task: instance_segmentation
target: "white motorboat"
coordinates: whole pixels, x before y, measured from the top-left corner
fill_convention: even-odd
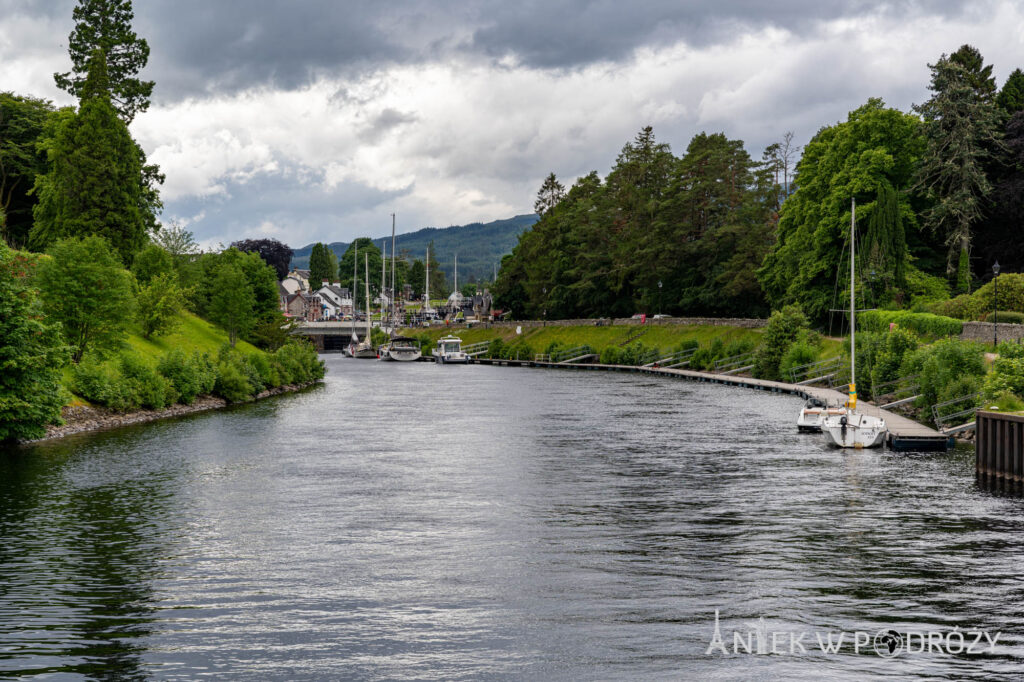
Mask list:
[[[394,337],[386,346],[382,346],[383,351],[381,355],[381,359],[403,362],[410,362],[418,360],[421,356],[421,351],[419,343],[416,339],[405,337]]]
[[[797,423],[798,431],[802,433],[821,433],[825,418],[831,415],[841,415],[846,413],[846,406],[836,405],[828,405],[823,401],[817,398],[810,398],[803,407],[798,418]]]
[[[461,348],[461,338],[450,335],[440,338],[437,342],[437,349],[433,352],[437,362],[441,364],[468,364],[468,356]]]
[[[845,413],[826,416],[822,424],[822,431],[828,444],[839,448],[868,448],[880,446],[884,443],[887,433],[887,429],[884,419],[857,411],[857,404],[855,364],[856,358],[855,334],[856,330],[855,302],[855,202],[851,199],[850,260],[850,379]]]

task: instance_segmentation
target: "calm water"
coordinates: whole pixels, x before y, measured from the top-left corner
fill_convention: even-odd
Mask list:
[[[836,452],[794,432],[796,398],[631,374],[375,363],[331,356],[326,386],[256,405],[33,446],[0,457],[0,677],[154,679],[867,679],[889,675],[935,679],[1016,679],[1024,672],[1024,503],[975,489],[970,451],[928,456]],[[883,660],[870,647],[829,656],[811,646],[816,632],[949,630],[1002,631],[995,654],[914,653]],[[808,632],[807,653],[764,655],[707,655],[717,608],[730,652],[735,632],[765,632]]]

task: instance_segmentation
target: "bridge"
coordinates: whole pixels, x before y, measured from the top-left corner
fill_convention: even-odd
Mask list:
[[[343,351],[348,345],[354,332],[361,339],[365,335],[366,325],[365,321],[351,321],[331,321],[301,322],[292,332],[293,334],[307,336],[313,341],[318,351],[322,352]],[[380,324],[371,322],[372,326],[376,327]]]

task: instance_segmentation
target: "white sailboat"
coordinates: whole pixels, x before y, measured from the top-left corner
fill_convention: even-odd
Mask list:
[[[355,345],[353,349],[353,357],[360,359],[377,359],[377,352],[372,345],[371,338],[370,297],[369,298],[368,277],[364,277],[365,282],[366,316],[366,330],[364,338],[362,342]],[[363,272],[368,274],[368,254],[364,254],[365,263]]]
[[[831,446],[856,449],[876,447],[882,445],[887,434],[887,429],[884,419],[857,411],[857,405],[855,363],[855,333],[856,329],[855,304],[855,201],[851,200],[850,259],[850,382],[845,413],[826,416],[822,424],[822,429],[826,442]]]

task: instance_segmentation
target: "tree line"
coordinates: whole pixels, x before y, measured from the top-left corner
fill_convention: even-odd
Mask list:
[[[1016,68],[999,90],[979,50],[966,45],[931,64],[930,99],[904,113],[873,97],[835,125],[823,126],[801,151],[789,132],[755,161],[741,143],[721,133],[699,133],[678,157],[646,127],[624,146],[606,178],[594,172],[577,179],[567,190],[552,172],[541,185],[535,207],[541,217],[504,260],[495,286],[496,304],[520,318],[622,316],[640,312],[680,315],[766,316],[769,311],[797,303],[812,320],[823,322],[847,286],[851,199],[856,201],[859,296],[872,306],[925,310],[929,304],[972,290],[991,277],[991,267],[998,258],[1005,272],[1024,268],[1024,242],[1017,238],[1024,208],[1024,72]]]

